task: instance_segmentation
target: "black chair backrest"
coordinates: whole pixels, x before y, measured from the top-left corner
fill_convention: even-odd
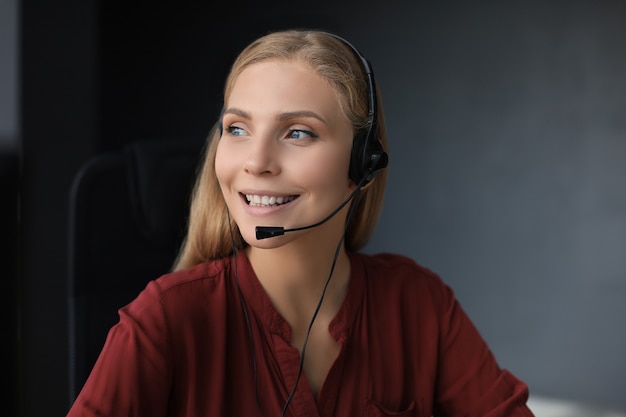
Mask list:
[[[135,298],[150,280],[170,271],[185,233],[191,192],[201,157],[203,144],[196,141],[155,140],[132,143],[120,152],[100,155],[88,161],[77,174],[72,185],[70,200],[69,235],[69,363],[69,381],[70,403],[74,401],[101,351],[109,329],[118,321],[117,310]]]

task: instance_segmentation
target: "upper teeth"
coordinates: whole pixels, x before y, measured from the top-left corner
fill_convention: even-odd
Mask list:
[[[260,196],[261,195],[256,195],[246,194],[246,198],[250,205],[259,206],[271,206],[278,205],[290,202],[295,198],[294,196],[280,197],[264,195]]]

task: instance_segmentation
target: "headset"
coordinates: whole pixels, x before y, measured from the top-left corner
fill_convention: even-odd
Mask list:
[[[356,135],[353,141],[349,171],[349,178],[356,184],[363,186],[369,182],[383,169],[387,167],[388,163],[388,154],[384,151],[380,139],[376,136],[378,116],[376,85],[374,74],[371,63],[360,52],[353,44],[340,36],[329,32],[324,33],[338,40],[351,49],[356,56],[361,62],[367,79],[368,97],[368,122],[363,132]]]
[[[338,40],[348,47],[361,62],[366,76],[368,95],[368,118],[366,127],[354,137],[351,153],[349,169],[349,178],[360,187],[364,186],[368,183],[383,169],[387,167],[388,163],[388,155],[383,149],[382,144],[376,135],[378,115],[376,85],[372,66],[368,59],[363,56],[355,46],[340,36],[329,32],[321,32]],[[220,113],[219,132],[221,138],[223,130],[221,118],[224,109],[223,107]]]

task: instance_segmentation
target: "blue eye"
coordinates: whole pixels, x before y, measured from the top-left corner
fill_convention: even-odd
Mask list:
[[[228,133],[234,136],[242,136],[245,134],[245,130],[239,127],[235,126],[229,126],[227,129]]]
[[[288,134],[288,138],[293,139],[302,139],[313,138],[317,138],[317,135],[310,131],[294,129],[293,130],[289,130]]]

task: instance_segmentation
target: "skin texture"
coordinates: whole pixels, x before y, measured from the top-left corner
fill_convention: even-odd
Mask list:
[[[324,225],[307,230],[287,233],[283,236],[260,240],[255,238],[255,226],[282,226],[288,228],[316,223],[324,218],[343,202],[355,187],[347,175],[353,136],[351,125],[341,110],[335,92],[328,83],[309,67],[299,62],[273,60],[254,64],[240,74],[227,101],[222,120],[224,128],[217,152],[215,170],[229,211],[249,245],[246,252],[256,273],[275,306],[292,327],[292,345],[300,348],[304,342],[308,326],[330,271],[334,252],[342,236],[348,205]],[[328,332],[328,324],[335,315],[344,297],[350,271],[347,256],[342,244],[334,274],[309,339],[305,359],[305,371],[313,390],[317,392],[340,348]],[[244,195],[279,197],[293,199],[285,204],[271,206],[250,205]]]

